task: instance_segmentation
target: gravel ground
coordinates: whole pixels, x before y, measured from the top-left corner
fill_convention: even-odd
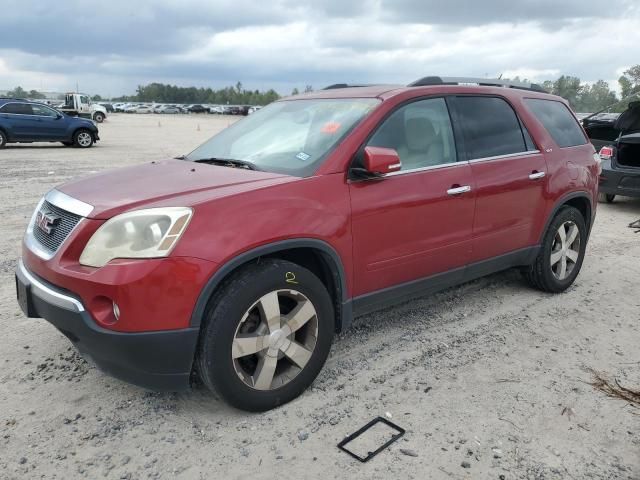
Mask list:
[[[106,376],[79,357],[66,339],[45,321],[23,317],[15,301],[13,273],[24,228],[39,197],[52,187],[71,178],[104,169],[186,153],[234,119],[224,117],[137,115],[112,115],[100,128],[103,140],[94,149],[78,150],[51,144],[11,146],[0,152],[0,232],[0,478],[131,478],[337,478],[640,479],[640,409],[606,396],[590,387],[587,366],[616,376],[625,385],[640,387],[640,237],[626,225],[640,216],[640,201],[625,199],[600,207],[583,268],[574,286],[562,295],[547,295],[529,288],[513,270],[357,319],[353,329],[337,338],[327,364],[311,389],[288,405],[260,415],[236,411],[210,396],[202,386],[181,394],[154,394]],[[362,465],[334,447],[341,439],[378,415],[388,416],[408,431],[403,438],[370,462]]]

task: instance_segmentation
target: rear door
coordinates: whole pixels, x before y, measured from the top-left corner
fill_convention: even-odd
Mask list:
[[[545,194],[547,183],[547,168],[544,156],[533,143],[529,134],[512,107],[504,98],[496,96],[455,96],[453,102],[464,145],[465,159],[469,161],[476,189],[476,205],[473,226],[471,263],[495,257],[536,244],[538,240],[539,222],[544,215],[546,205]]]
[[[463,268],[469,260],[474,206],[474,196],[470,163],[458,159],[447,103],[444,98],[427,98],[400,106],[382,122],[366,145],[391,148],[398,152],[402,165],[401,170],[375,180],[350,181],[354,268],[354,297],[451,270],[459,272],[461,280]]]
[[[14,102],[16,103],[7,103],[0,108],[0,115],[3,119],[3,123],[7,125],[9,131],[8,134],[11,139],[15,141],[20,141],[35,140],[38,129],[38,123],[32,114],[31,104]]]

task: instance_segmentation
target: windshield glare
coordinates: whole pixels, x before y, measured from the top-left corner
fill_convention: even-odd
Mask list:
[[[303,177],[312,175],[322,161],[345,136],[380,102],[376,98],[359,98],[357,99],[321,99],[295,100],[276,102],[262,109],[229,127],[213,137],[188,155],[185,160],[195,161],[215,158],[247,161],[253,164],[260,170]]]

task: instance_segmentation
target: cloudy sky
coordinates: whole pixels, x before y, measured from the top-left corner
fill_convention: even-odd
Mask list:
[[[77,0],[2,0],[2,27],[0,31],[0,90],[21,87],[49,91],[74,90],[77,81],[82,92],[112,96],[135,92],[136,85],[157,82],[220,88],[241,81],[248,88],[267,89],[273,87],[281,93],[310,84],[317,88],[336,82],[407,83],[425,75],[511,77],[517,75],[540,81],[568,73],[589,81],[604,79],[613,84],[627,67],[640,63],[640,2],[636,0],[445,0],[108,0],[93,2]]]

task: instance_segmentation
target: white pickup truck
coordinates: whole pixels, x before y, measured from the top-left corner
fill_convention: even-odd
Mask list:
[[[76,93],[66,93],[64,103],[58,106],[59,110],[69,115],[82,117],[91,119],[98,123],[102,123],[107,116],[107,111],[105,107],[96,103],[93,103],[88,95]]]

